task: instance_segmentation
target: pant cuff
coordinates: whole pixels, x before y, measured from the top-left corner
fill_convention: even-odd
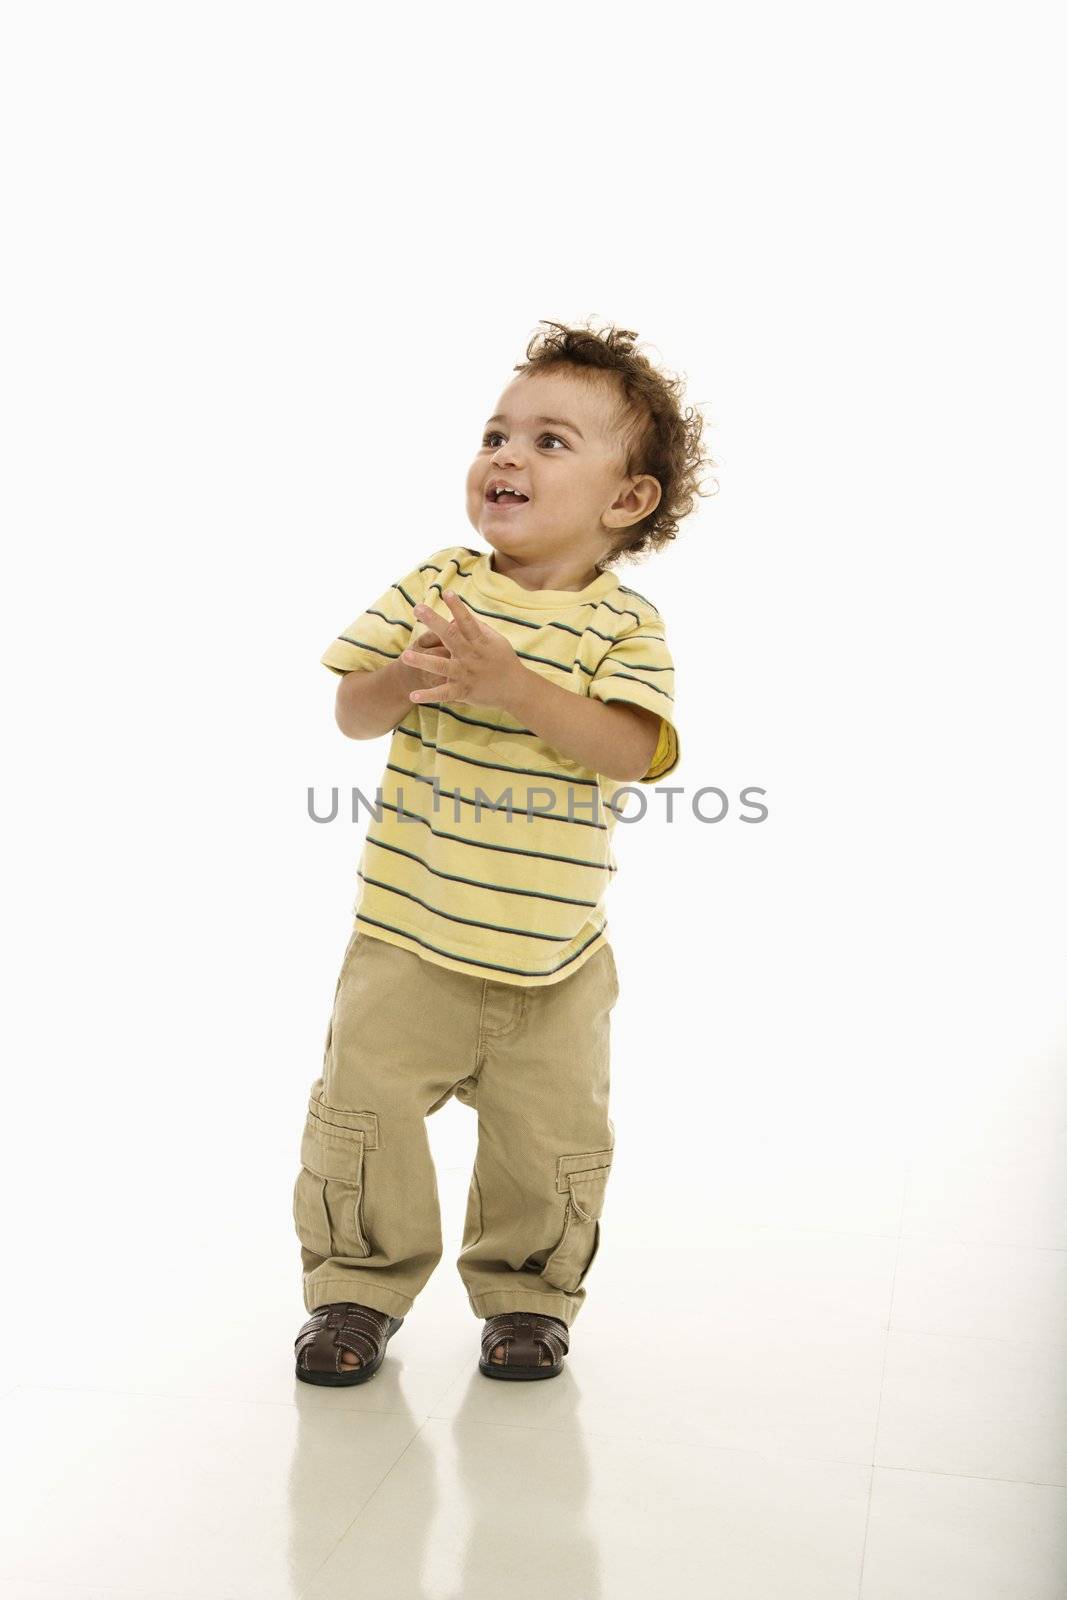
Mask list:
[[[354,1272],[348,1278],[318,1279],[305,1287],[304,1298],[309,1314],[327,1304],[342,1302],[362,1304],[392,1316],[406,1316],[415,1301],[410,1297],[404,1296],[380,1285],[361,1285],[359,1272]]]
[[[476,1316],[484,1319],[501,1312],[510,1311],[526,1311],[558,1317],[570,1328],[579,1309],[573,1298],[560,1293],[548,1293],[514,1288],[469,1295],[470,1305]]]

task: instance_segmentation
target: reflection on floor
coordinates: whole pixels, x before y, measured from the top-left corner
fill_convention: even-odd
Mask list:
[[[904,1156],[748,1152],[731,1168],[727,1139],[706,1173],[662,1174],[652,1191],[619,1180],[605,1210],[603,1243],[563,1376],[541,1384],[490,1382],[477,1372],[479,1330],[454,1269],[468,1177],[459,1167],[439,1173],[448,1252],[369,1384],[348,1390],[315,1389],[293,1380],[290,1345],[305,1310],[274,1256],[222,1270],[191,1248],[164,1283],[62,1303],[29,1295],[12,1338],[0,1408],[4,1448],[0,1600],[340,1600],[628,1600],[651,1593],[743,1600],[1062,1599],[1067,1569],[1067,1247],[1055,1165],[1055,1118],[983,1126],[969,1144],[946,1125],[952,1160],[933,1136]]]

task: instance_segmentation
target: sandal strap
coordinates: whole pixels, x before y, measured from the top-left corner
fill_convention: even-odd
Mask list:
[[[368,1365],[379,1356],[385,1343],[390,1319],[388,1314],[357,1303],[332,1303],[318,1308],[299,1330],[295,1343],[297,1365],[311,1371],[336,1372],[355,1370],[342,1366],[342,1351],[348,1350],[357,1355],[363,1365]]]
[[[543,1345],[551,1363],[556,1366],[569,1351],[569,1329],[562,1319],[538,1313],[510,1311],[497,1314],[485,1320],[481,1341],[483,1358],[488,1361],[494,1348],[501,1343],[505,1345],[503,1364],[538,1366],[540,1359],[538,1344]]]

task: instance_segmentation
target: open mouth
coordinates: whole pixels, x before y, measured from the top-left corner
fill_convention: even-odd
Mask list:
[[[511,490],[491,489],[486,496],[487,503],[495,505],[513,506],[528,503],[528,497]]]

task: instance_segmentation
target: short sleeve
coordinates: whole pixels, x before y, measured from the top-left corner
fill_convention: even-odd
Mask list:
[[[355,670],[377,670],[398,658],[409,645],[412,635],[421,625],[413,612],[415,605],[425,601],[428,584],[434,580],[456,553],[452,548],[433,553],[418,567],[397,580],[332,641],[320,658],[321,663],[339,676]]]
[[[615,640],[600,661],[589,686],[589,695],[608,703],[620,701],[633,704],[659,714],[661,719],[658,743],[648,770],[639,783],[657,781],[671,772],[681,760],[680,742],[674,719],[674,665],[661,621],[643,620]]]

